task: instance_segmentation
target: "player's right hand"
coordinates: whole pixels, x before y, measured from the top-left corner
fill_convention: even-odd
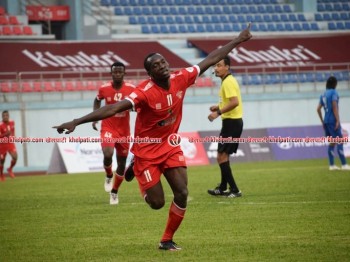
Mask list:
[[[92,121],[92,126],[94,130],[98,131],[97,125],[98,121],[94,121],[93,123]]]
[[[239,36],[238,37],[242,43],[243,42],[248,41],[251,37],[252,39],[252,36],[250,32],[251,24],[250,22],[247,27],[247,28],[240,32]]]
[[[75,121],[69,121],[71,122],[67,122],[62,124],[58,126],[54,126],[52,127],[56,129],[58,133],[62,134],[64,132],[66,134],[72,133],[75,129],[76,125],[74,122]]]

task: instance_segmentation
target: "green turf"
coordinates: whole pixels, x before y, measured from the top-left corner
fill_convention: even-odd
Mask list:
[[[350,261],[350,172],[342,171],[329,172],[327,168],[327,160],[308,160],[254,163],[232,164],[236,180],[244,196],[238,199],[228,199],[207,195],[206,190],[216,185],[219,180],[219,169],[217,165],[189,168],[189,201],[186,216],[174,239],[184,250],[178,252],[165,252],[157,249],[158,242],[163,232],[172,196],[167,183],[163,181],[166,192],[166,206],[160,210],[152,210],[142,200],[135,180],[130,183],[124,182],[120,190],[120,204],[116,206],[109,206],[109,196],[103,189],[103,174],[49,175],[18,177],[0,184],[0,261],[178,261]]]

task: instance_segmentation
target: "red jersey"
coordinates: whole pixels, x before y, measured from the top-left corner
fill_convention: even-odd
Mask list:
[[[9,120],[8,122],[0,122],[0,138],[8,137],[11,136],[15,136],[15,124],[13,120]],[[9,142],[7,143],[0,143],[3,145],[10,144]],[[9,135],[5,134],[9,131],[10,131],[10,133]]]
[[[123,100],[127,96],[134,91],[135,86],[131,84],[123,82],[123,84],[121,88],[117,90],[113,88],[111,81],[110,83],[106,83],[102,85],[99,89],[97,97],[96,97],[99,101],[104,99],[106,105],[117,103],[117,102]],[[101,130],[108,130],[119,135],[120,137],[125,136],[130,136],[130,116],[128,110],[117,114],[109,118],[102,120]]]
[[[171,74],[170,79],[170,89],[166,90],[158,86],[151,80],[147,80],[142,83],[126,98],[132,103],[137,114],[135,125],[135,139],[152,138],[161,138],[161,143],[140,143],[134,142],[131,151],[137,156],[146,159],[153,159],[165,154],[175,148],[168,143],[168,137],[172,134],[177,134],[181,122],[182,116],[183,101],[187,88],[193,84],[199,74],[200,70],[198,66],[194,66],[188,68],[182,69]]]

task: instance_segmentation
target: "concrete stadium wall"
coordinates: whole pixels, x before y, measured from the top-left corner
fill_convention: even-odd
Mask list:
[[[300,95],[295,97],[291,94],[289,99],[280,99],[268,100],[256,99],[251,97],[243,96],[244,106],[244,128],[247,129],[273,127],[281,127],[298,126],[317,125],[320,123],[316,112],[316,108],[318,103],[318,96],[302,98]],[[22,115],[17,105],[13,103],[0,105],[1,110],[10,109],[10,116],[16,123],[16,137],[42,138],[51,137],[63,137],[55,132],[52,126],[80,117],[92,111],[92,99],[90,100],[71,102],[59,105],[55,102],[35,103],[27,105]],[[219,131],[221,127],[221,122],[219,118],[213,122],[208,122],[209,107],[215,103],[216,98],[212,98],[213,101],[209,101],[205,103],[185,103],[182,123],[180,128],[180,132],[198,131]],[[17,147],[19,154],[19,159],[16,169],[20,170],[26,165],[23,158],[25,149],[27,152],[27,156],[28,168],[44,170],[48,167],[51,158],[51,154],[53,147],[52,143],[41,142],[43,143],[26,143],[24,146],[17,142]],[[348,91],[346,96],[341,96],[340,105],[340,116],[342,122],[350,122],[350,95]],[[90,123],[78,127],[71,136],[99,136],[98,132],[94,131]],[[136,114],[132,112],[131,117],[132,131],[134,128],[134,123]],[[9,156],[6,161],[6,167],[9,163]]]

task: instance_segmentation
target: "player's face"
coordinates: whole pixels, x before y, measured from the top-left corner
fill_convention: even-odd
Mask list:
[[[2,121],[4,122],[8,122],[9,120],[9,113],[2,113]]]
[[[229,68],[229,66],[227,65],[225,65],[224,60],[219,61],[214,67],[214,70],[215,76],[219,77],[223,77],[223,76],[227,75]]]
[[[156,54],[151,58],[150,75],[153,79],[168,79],[170,76],[169,64],[168,63],[164,57],[158,54]]]
[[[115,66],[113,67],[112,68],[111,74],[112,76],[113,82],[117,83],[121,83],[123,80],[125,73],[124,67],[120,66]]]

